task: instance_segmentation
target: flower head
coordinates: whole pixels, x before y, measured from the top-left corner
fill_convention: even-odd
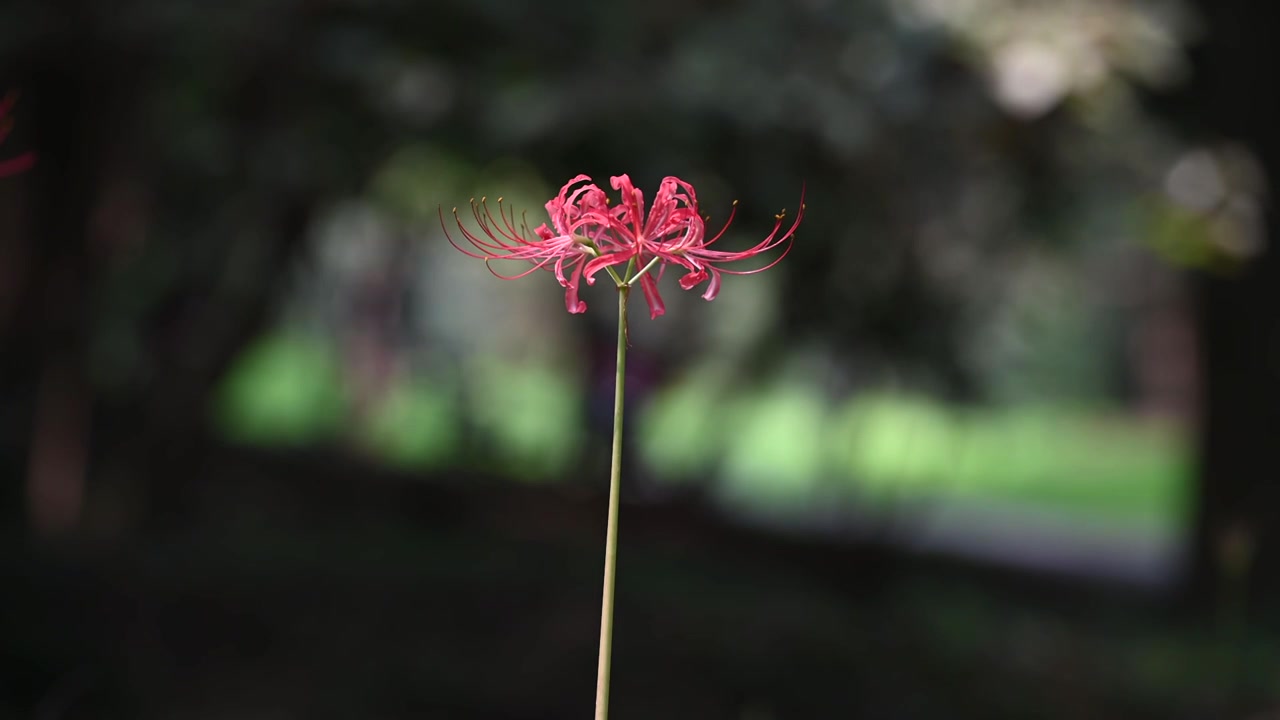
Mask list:
[[[0,161],[0,177],[5,177],[23,172],[33,166],[35,161],[35,153],[27,152],[16,157]],[[18,94],[14,91],[9,91],[0,101],[0,144],[12,130],[13,120],[7,115],[17,100]]]
[[[489,261],[508,260],[532,262],[533,267],[511,276],[489,270],[504,280],[522,277],[540,269],[552,270],[566,291],[566,306],[570,313],[582,313],[587,305],[577,297],[583,276],[590,285],[599,271],[606,268],[621,287],[639,283],[653,319],[666,311],[657,284],[667,265],[680,266],[685,272],[678,282],[686,291],[710,280],[702,297],[712,301],[721,290],[721,273],[752,274],[772,267],[788,253],[804,211],[803,192],[800,207],[788,229],[782,231],[786,213],[778,214],[772,233],[751,248],[737,252],[716,250],[709,247],[722,237],[736,214],[736,200],[727,222],[715,236],[707,240],[705,220],[700,213],[693,185],[675,177],[664,178],[647,213],[643,193],[624,175],[611,177],[611,186],[621,194],[621,202],[612,207],[605,193],[584,174],[571,179],[546,206],[552,227],[544,223],[530,233],[523,217],[517,229],[514,211],[507,211],[498,198],[498,219],[493,216],[484,198],[471,206],[479,233],[469,230],[454,211],[456,224],[473,249],[464,249],[448,237],[455,247],[470,256]],[[785,245],[783,251],[766,266],[749,270],[729,270],[719,265],[758,256]],[[621,276],[612,268],[624,264],[628,265]]]
[[[664,178],[648,215],[644,215],[642,194],[632,184],[627,175],[612,178],[614,188],[622,191],[624,202],[619,218],[624,229],[634,228],[634,240],[639,246],[638,261],[643,267],[652,262],[659,262],[659,274],[668,265],[680,266],[688,272],[678,280],[682,289],[689,290],[710,279],[702,298],[711,301],[718,295],[721,285],[721,273],[745,275],[760,272],[774,266],[787,255],[804,212],[803,192],[799,209],[789,228],[782,232],[786,211],[775,216],[775,226],[768,236],[748,249],[734,252],[709,249],[725,234],[736,214],[737,202],[733,203],[727,222],[714,237],[707,239],[705,221],[699,212],[695,191],[690,184],[675,177]],[[717,265],[749,259],[784,245],[783,251],[764,267],[747,270],[730,270]],[[665,313],[665,309],[657,290],[657,277],[647,275],[640,278],[653,318]]]
[[[619,245],[608,229],[610,213],[605,193],[593,184],[574,186],[591,179],[583,174],[566,183],[557,196],[545,204],[552,226],[543,223],[531,232],[523,214],[517,227],[514,210],[508,210],[503,204],[503,198],[498,199],[499,218],[494,218],[485,198],[470,201],[472,213],[480,232],[470,231],[453,208],[455,222],[472,249],[462,248],[445,229],[447,240],[467,256],[485,260],[491,273],[502,279],[518,279],[541,269],[552,271],[561,285],[566,288],[566,308],[571,313],[583,313],[587,306],[579,297],[580,282],[585,275],[588,284],[593,284],[595,274],[604,268],[627,262],[635,253],[632,247]],[[532,262],[532,267],[512,275],[503,274],[493,269],[491,262],[500,260]]]

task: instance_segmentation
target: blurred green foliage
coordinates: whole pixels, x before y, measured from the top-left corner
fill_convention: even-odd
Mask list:
[[[814,513],[831,506],[855,504],[865,511],[892,512],[903,504],[950,503],[1056,513],[1081,521],[1118,525],[1171,539],[1188,529],[1193,458],[1182,432],[1166,423],[1139,420],[1111,410],[1052,405],[958,409],[919,394],[877,392],[860,395],[836,404],[826,403],[812,384],[794,383],[731,399],[696,380],[678,383],[658,394],[641,419],[641,451],[659,478],[693,478],[713,474],[736,503],[769,514]]]
[[[552,368],[481,360],[474,365],[467,385],[471,403],[470,410],[480,431],[487,434],[492,443],[493,461],[499,468],[517,478],[539,479],[557,477],[564,480],[582,440],[581,386],[565,375]]]
[[[733,507],[797,520],[835,506],[884,513],[924,503],[1048,512],[1087,523],[1119,526],[1169,540],[1187,529],[1193,458],[1180,431],[1164,422],[1139,420],[1112,409],[1053,404],[956,408],[921,394],[878,391],[830,402],[813,381],[788,379],[736,391],[715,380],[720,366],[713,363],[662,388],[638,415],[634,452],[643,459],[647,480],[661,485],[713,479],[713,492]],[[419,375],[391,387],[357,430],[368,452],[386,461],[419,469],[461,463],[523,479],[576,479],[584,469],[576,466],[584,449],[582,386],[566,373],[547,366],[479,358],[470,363],[460,383]],[[325,344],[283,334],[262,342],[243,359],[224,384],[220,423],[229,437],[262,444],[333,441],[342,433],[343,395]],[[462,448],[464,427],[474,427],[484,450],[468,459]]]
[[[363,430],[363,439],[375,456],[396,465],[412,468],[438,467],[456,457],[459,441],[456,404],[439,382],[431,383],[421,379],[412,379],[392,388],[367,421]]]
[[[319,442],[334,435],[342,426],[345,410],[340,377],[330,346],[302,334],[282,332],[262,338],[244,352],[225,380],[216,410],[216,417],[220,426],[231,438],[265,444],[287,444],[296,445]]]

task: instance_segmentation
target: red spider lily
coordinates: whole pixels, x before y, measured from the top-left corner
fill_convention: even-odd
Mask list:
[[[11,159],[0,161],[0,178],[24,172],[34,165],[36,157],[34,152],[28,152]],[[0,102],[0,144],[6,138],[12,129],[13,120],[7,115],[17,100],[18,94],[14,91],[9,91]]]
[[[720,291],[721,273],[750,275],[770,268],[787,255],[804,212],[803,192],[799,211],[787,231],[781,232],[786,212],[777,216],[774,230],[754,247],[736,252],[714,250],[709,247],[723,236],[736,214],[736,201],[724,228],[708,241],[704,219],[699,213],[695,191],[691,184],[670,175],[663,180],[647,214],[642,194],[625,174],[611,177],[611,186],[622,194],[620,204],[611,208],[605,194],[583,174],[571,179],[546,206],[553,228],[543,224],[531,233],[523,218],[517,230],[514,212],[508,213],[499,198],[499,216],[495,220],[485,201],[472,202],[472,213],[479,226],[479,234],[469,231],[455,213],[455,222],[475,251],[462,248],[449,237],[452,245],[471,257],[486,260],[512,260],[532,262],[534,267],[512,276],[492,273],[503,279],[521,278],[539,269],[553,270],[566,292],[566,305],[570,313],[582,313],[587,305],[578,298],[580,282],[584,275],[589,285],[600,270],[628,263],[628,272],[638,267],[640,272],[626,278],[615,277],[621,284],[639,282],[653,319],[666,312],[657,284],[667,265],[678,265],[688,271],[679,281],[686,291],[710,279],[704,298],[712,301]],[[781,254],[765,266],[750,270],[728,270],[717,265],[748,259],[786,244]]]
[[[455,221],[464,238],[474,247],[475,252],[460,247],[445,229],[446,236],[454,247],[471,257],[485,260],[490,272],[501,279],[518,279],[541,269],[553,270],[562,287],[566,287],[566,307],[570,313],[583,313],[587,306],[578,296],[581,278],[585,275],[588,284],[593,284],[595,274],[604,268],[628,262],[636,253],[635,245],[621,245],[611,231],[612,216],[605,193],[592,183],[570,190],[573,186],[591,179],[583,174],[565,184],[558,196],[545,204],[553,229],[543,223],[531,233],[523,216],[517,229],[514,211],[508,212],[498,199],[499,219],[494,218],[484,198],[478,204],[472,201],[472,213],[481,230],[477,235],[464,225],[454,209]],[[505,275],[495,271],[488,263],[495,260],[512,260],[533,262],[533,267],[514,275]]]
[[[711,301],[719,294],[722,273],[741,275],[755,274],[771,268],[780,262],[789,252],[793,243],[795,233],[804,215],[803,193],[800,206],[791,225],[786,231],[779,234],[786,216],[786,210],[775,216],[775,226],[768,236],[749,249],[736,252],[713,250],[707,248],[723,236],[736,213],[736,200],[732,207],[729,219],[717,235],[705,242],[702,237],[676,240],[675,242],[658,244],[650,250],[652,254],[666,262],[677,264],[687,268],[690,272],[679,279],[679,284],[683,289],[690,290],[709,278],[710,282],[702,295],[705,300]],[[717,264],[744,260],[773,250],[785,243],[786,247],[777,257],[764,266],[749,270],[732,270],[716,267]]]
[[[804,212],[803,192],[799,211],[790,227],[780,234],[786,211],[777,215],[774,229],[765,239],[748,249],[736,252],[713,250],[709,247],[724,235],[736,213],[736,200],[724,226],[713,238],[707,239],[704,219],[699,213],[694,189],[690,184],[675,177],[664,178],[647,217],[644,213],[642,193],[632,185],[628,175],[612,177],[613,187],[623,193],[623,201],[617,215],[620,233],[640,246],[638,261],[643,267],[652,262],[659,262],[658,275],[642,275],[640,282],[653,319],[664,313],[665,309],[657,288],[658,279],[667,264],[677,265],[689,270],[679,281],[682,289],[689,290],[710,278],[710,282],[702,297],[710,302],[719,294],[722,273],[745,275],[757,273],[773,267],[787,255]],[[785,249],[766,266],[750,270],[731,270],[715,267],[719,264],[747,259],[770,251],[785,244]]]

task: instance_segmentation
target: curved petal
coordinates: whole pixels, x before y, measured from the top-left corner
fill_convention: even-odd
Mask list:
[[[706,280],[709,276],[708,272],[704,269],[697,269],[690,272],[680,278],[679,283],[682,289],[689,290]]]
[[[635,255],[634,251],[627,251],[623,251],[608,253],[592,259],[586,263],[584,272],[588,285],[594,285],[594,275],[606,267],[614,266],[626,263]]]
[[[721,283],[721,274],[715,269],[710,267],[710,282],[707,289],[702,295],[705,300],[710,301],[714,300],[720,291]]]
[[[566,308],[570,314],[577,314],[585,312],[587,306],[586,302],[579,299],[579,285],[583,269],[583,263],[577,263],[571,276],[566,286]]]
[[[645,275],[640,280],[641,288],[650,311],[651,320],[665,314],[665,305],[660,295],[658,288],[657,279],[650,275]]]
[[[627,174],[611,177],[611,186],[621,194],[621,204],[626,210],[622,221],[634,227],[637,237],[643,237],[644,209],[643,192],[636,188]]]
[[[660,229],[666,224],[678,207],[676,198],[677,182],[674,177],[666,177],[662,182],[654,197],[647,221],[645,222],[643,234],[646,238],[653,238],[663,235]]]
[[[559,193],[561,198],[565,197],[569,189],[580,182],[586,181],[590,183],[591,179],[589,175],[583,174],[579,174],[565,183],[562,187]]]

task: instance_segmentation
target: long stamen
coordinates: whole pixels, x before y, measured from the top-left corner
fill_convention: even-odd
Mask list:
[[[503,223],[511,232],[504,232],[492,215],[490,210],[487,205],[486,198],[482,198],[482,205],[487,219],[497,233],[505,239],[518,244],[523,244],[522,238],[507,224],[505,215],[502,214],[502,198],[498,199],[500,214],[502,217]]]
[[[455,207],[453,211],[455,222],[463,236],[477,249],[489,256],[495,253],[501,253],[510,250],[506,246],[490,243],[483,240],[471,232],[461,220]]]
[[[719,232],[713,237],[702,245],[708,246],[714,243],[723,236],[733,221],[735,216],[739,201],[735,199],[731,205],[731,210],[726,222]]]
[[[527,276],[545,268],[558,259],[555,257],[548,257],[540,260],[532,267],[524,271],[514,275],[504,275],[494,270],[490,264],[492,260],[501,260],[504,258],[485,258],[486,269],[497,278],[505,280],[510,280],[519,279]]]
[[[438,213],[440,218],[442,229],[448,241],[453,247],[467,256],[479,259],[488,259],[488,255],[480,255],[467,250],[463,248],[455,242],[449,233],[444,220],[442,207],[438,207]],[[456,207],[452,209],[454,216],[460,227],[462,227],[457,215],[457,209]],[[464,234],[465,236],[465,229],[463,229]]]

